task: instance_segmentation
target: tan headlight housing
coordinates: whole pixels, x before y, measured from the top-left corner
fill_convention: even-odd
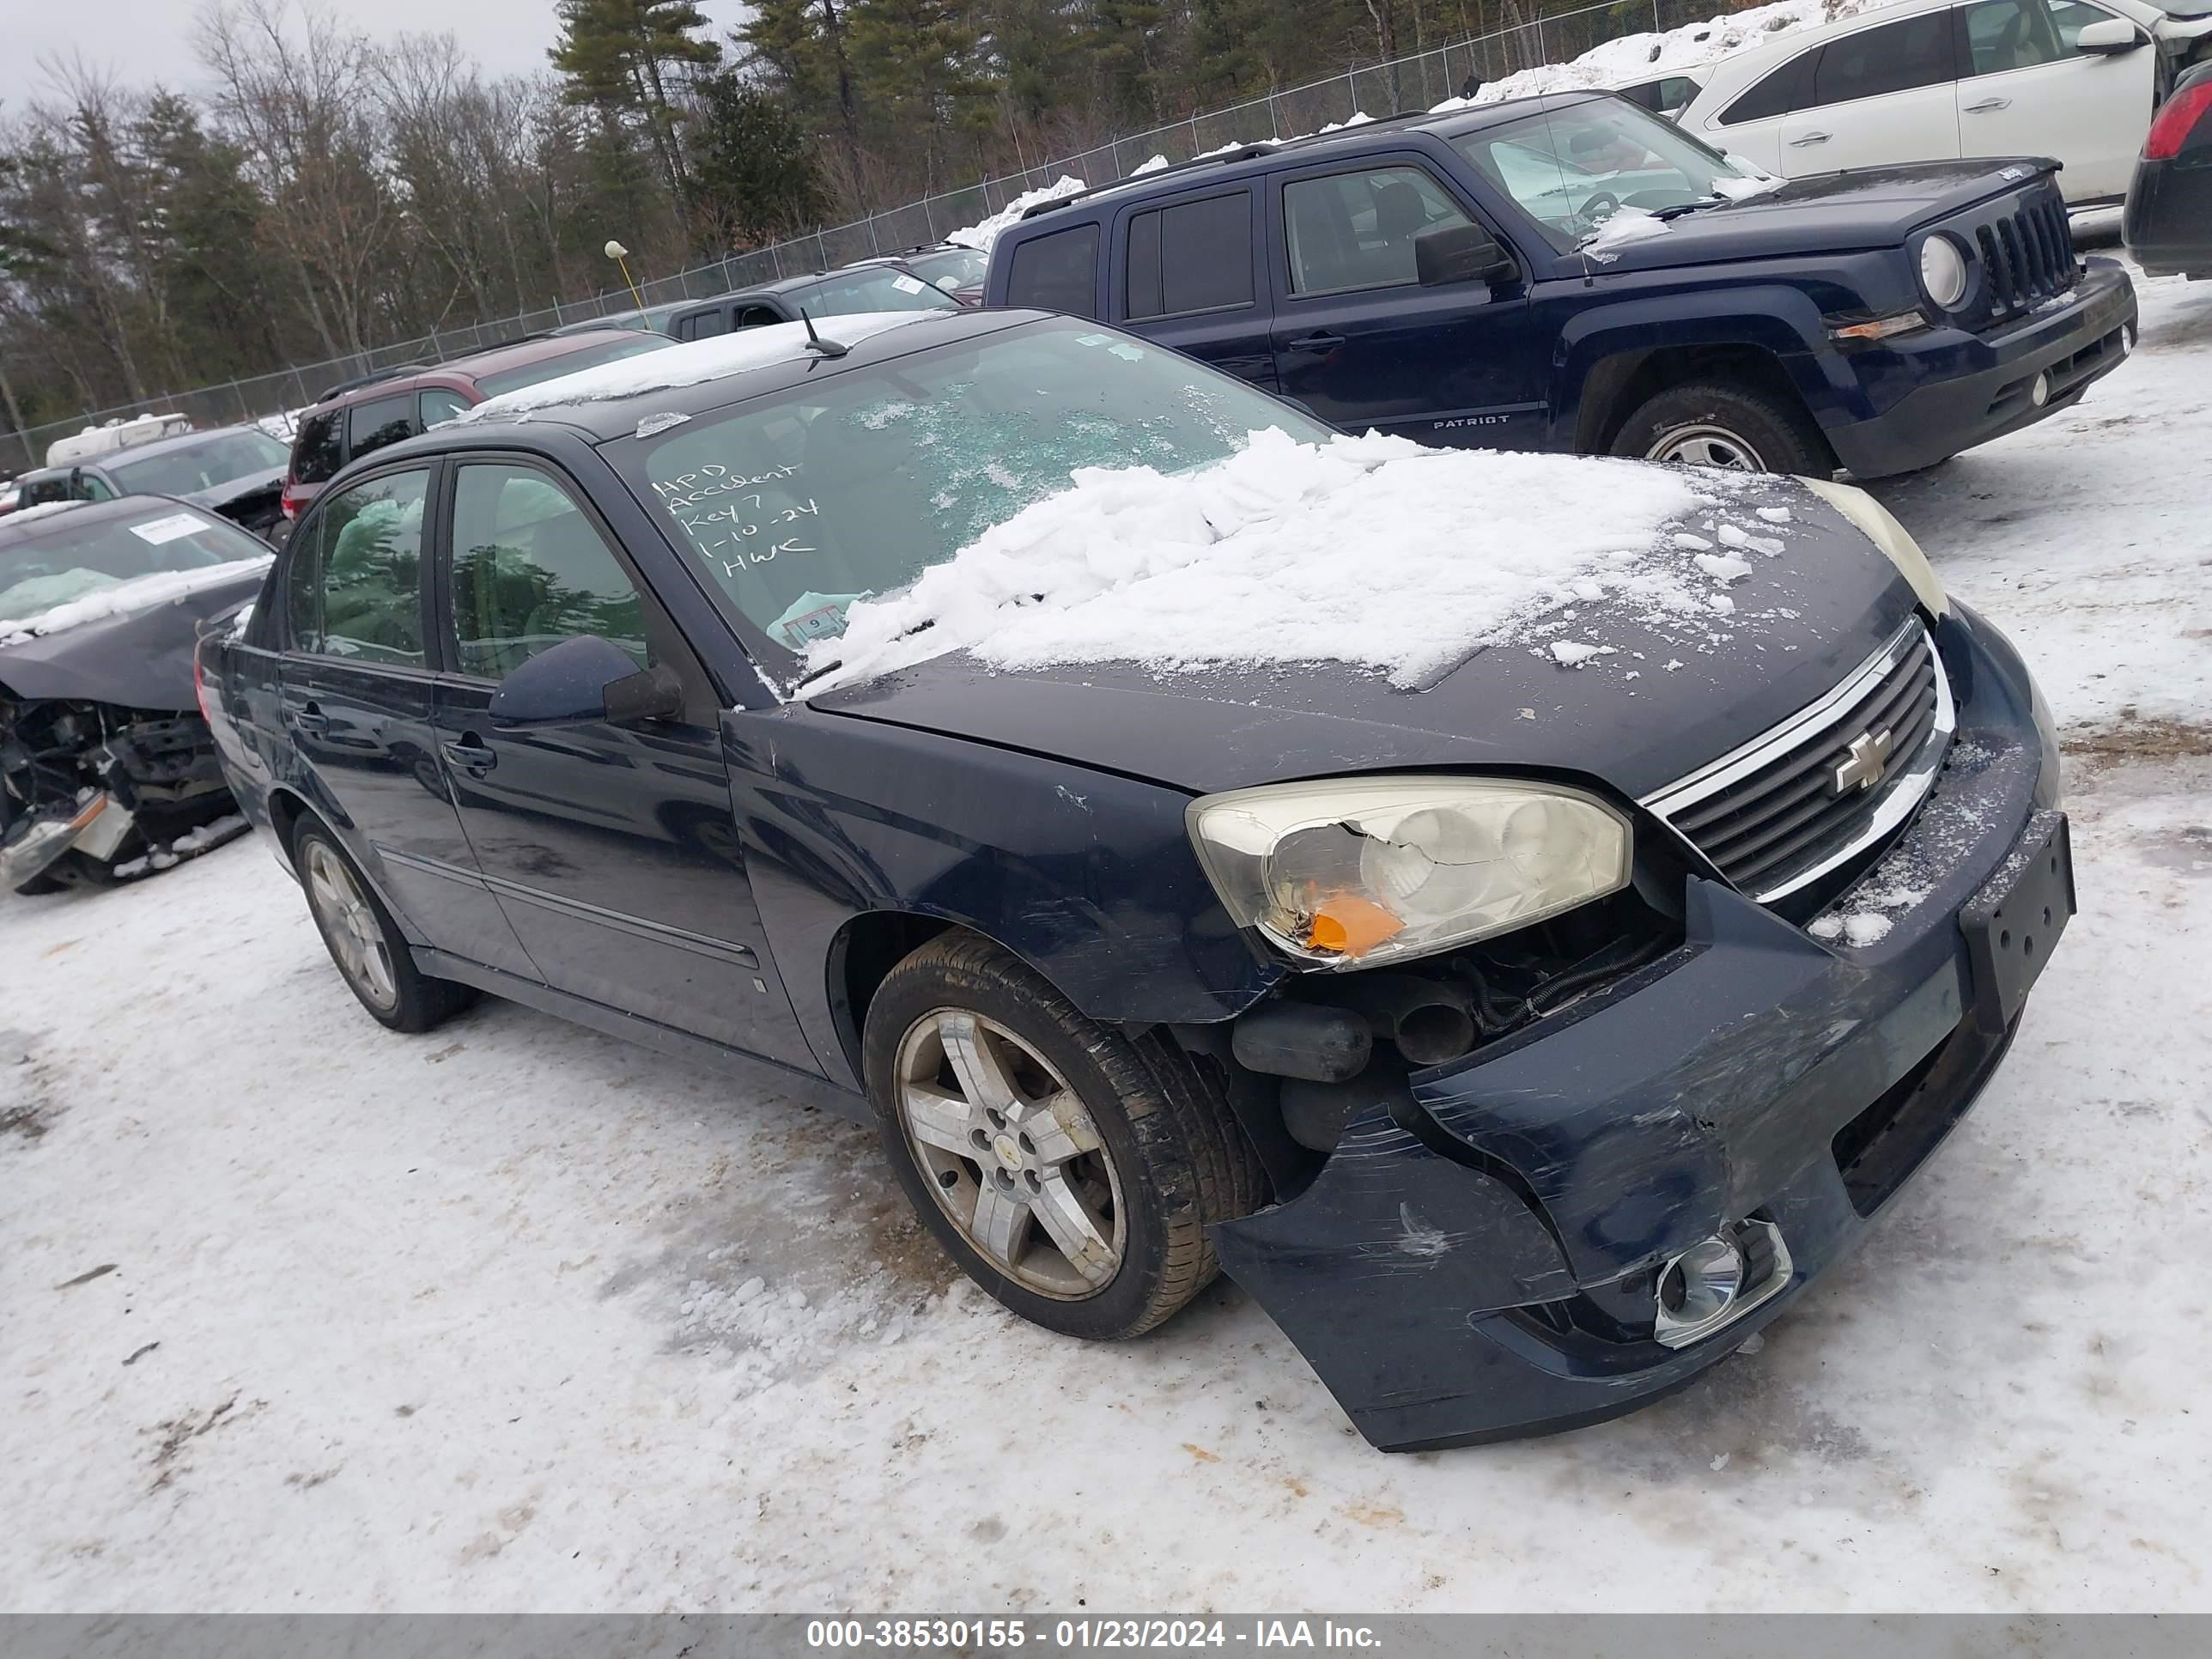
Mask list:
[[[1631,877],[1631,828],[1626,817],[1597,797],[1561,786],[1511,780],[1399,775],[1271,785],[1200,798],[1187,807],[1187,823],[1199,860],[1237,925],[1258,929],[1290,955],[1315,966],[1353,967],[1428,954],[1516,930],[1620,890]]]
[[[1948,615],[1948,598],[1926,556],[1911,533],[1883,506],[1863,489],[1807,476],[1797,480],[1832,505],[1879,547],[1913,589],[1918,599],[1932,617]]]

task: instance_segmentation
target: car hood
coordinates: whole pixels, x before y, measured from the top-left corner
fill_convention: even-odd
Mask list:
[[[1577,639],[1613,647],[1580,667],[1566,668],[1531,640],[1486,648],[1422,690],[1399,690],[1380,675],[1342,663],[1158,672],[1139,665],[1084,664],[1048,670],[993,671],[963,653],[941,657],[807,700],[812,708],[1030,751],[1203,793],[1279,781],[1396,769],[1473,768],[1585,776],[1632,799],[1645,795],[1728,752],[1827,692],[1893,635],[1913,610],[1914,594],[1887,556],[1833,508],[1793,483],[1771,498],[1789,501],[1796,521],[1779,556],[1753,555],[1755,575],[1735,589],[1740,615],[1711,626],[1647,619],[1607,605],[1583,605],[1570,627]]]
[[[188,712],[198,707],[193,680],[193,657],[199,625],[257,596],[265,579],[265,565],[143,607],[79,623],[49,634],[9,639],[0,628],[0,693],[24,700],[53,699],[104,702],[136,708]]]
[[[1780,188],[1746,200],[1698,209],[1668,221],[1665,233],[1620,246],[1602,267],[1607,271],[1650,270],[1808,252],[1899,246],[1912,228],[2025,185],[2054,170],[2057,164],[2045,160],[2010,161],[1974,159],[1852,170],[1788,180]]]
[[[250,473],[182,497],[185,501],[220,513],[227,507],[262,494],[281,490],[288,467],[281,465],[266,471]]]

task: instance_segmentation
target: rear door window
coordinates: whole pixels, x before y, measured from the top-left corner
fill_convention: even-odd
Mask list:
[[[1729,106],[1720,118],[1721,125],[1731,125],[1785,115],[1810,106],[1814,100],[1814,73],[1820,52],[1816,48],[1795,58],[1769,73]]]
[[[1127,252],[1127,316],[1134,319],[1249,305],[1253,301],[1251,197],[1249,191],[1238,191],[1139,213],[1129,221]]]
[[[320,483],[333,476],[343,462],[342,432],[337,411],[307,415],[301,419],[295,437],[292,462],[292,477],[300,483]]]
[[[355,459],[403,440],[414,433],[414,398],[408,394],[363,402],[352,406],[347,415],[349,459]]]
[[[1824,106],[1946,83],[1956,79],[1950,14],[1936,10],[1827,42],[1820,50],[1814,74],[1814,104]],[[1996,3],[2012,5],[2016,0],[1996,0]]]
[[[387,474],[325,496],[295,544],[287,562],[285,606],[291,650],[353,661],[424,666],[421,568],[422,520],[431,471],[422,468]]]
[[[690,342],[715,337],[730,331],[729,313],[726,307],[718,307],[683,319],[678,326],[678,337]]]
[[[1095,222],[1022,241],[1014,248],[1009,273],[1007,304],[1015,307],[1033,307],[1094,318],[1100,314],[1096,281],[1101,228]]]

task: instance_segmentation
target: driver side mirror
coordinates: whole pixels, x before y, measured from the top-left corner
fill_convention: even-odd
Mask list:
[[[500,684],[488,710],[491,725],[503,730],[550,727],[605,720],[617,724],[681,716],[684,702],[682,681],[664,664],[640,671],[631,653],[599,636],[585,635],[566,640],[518,665]]]
[[[1491,283],[1513,280],[1520,274],[1515,260],[1487,231],[1475,224],[1440,226],[1419,234],[1413,240],[1417,279],[1419,286],[1429,287],[1478,280]]]
[[[2083,27],[2077,36],[2076,47],[2081,52],[2096,55],[2112,56],[2130,52],[2148,43],[2148,39],[2132,22],[2122,18],[2111,18]]]

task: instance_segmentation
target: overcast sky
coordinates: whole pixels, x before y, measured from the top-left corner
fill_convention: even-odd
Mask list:
[[[15,112],[45,88],[40,60],[81,52],[89,63],[114,70],[126,82],[157,81],[187,90],[198,90],[204,74],[189,43],[200,0],[0,0],[0,112]],[[363,32],[380,38],[407,32],[451,32],[489,74],[526,73],[543,67],[555,33],[554,0],[325,0],[327,8]],[[697,0],[719,39],[745,14],[744,0]]]

